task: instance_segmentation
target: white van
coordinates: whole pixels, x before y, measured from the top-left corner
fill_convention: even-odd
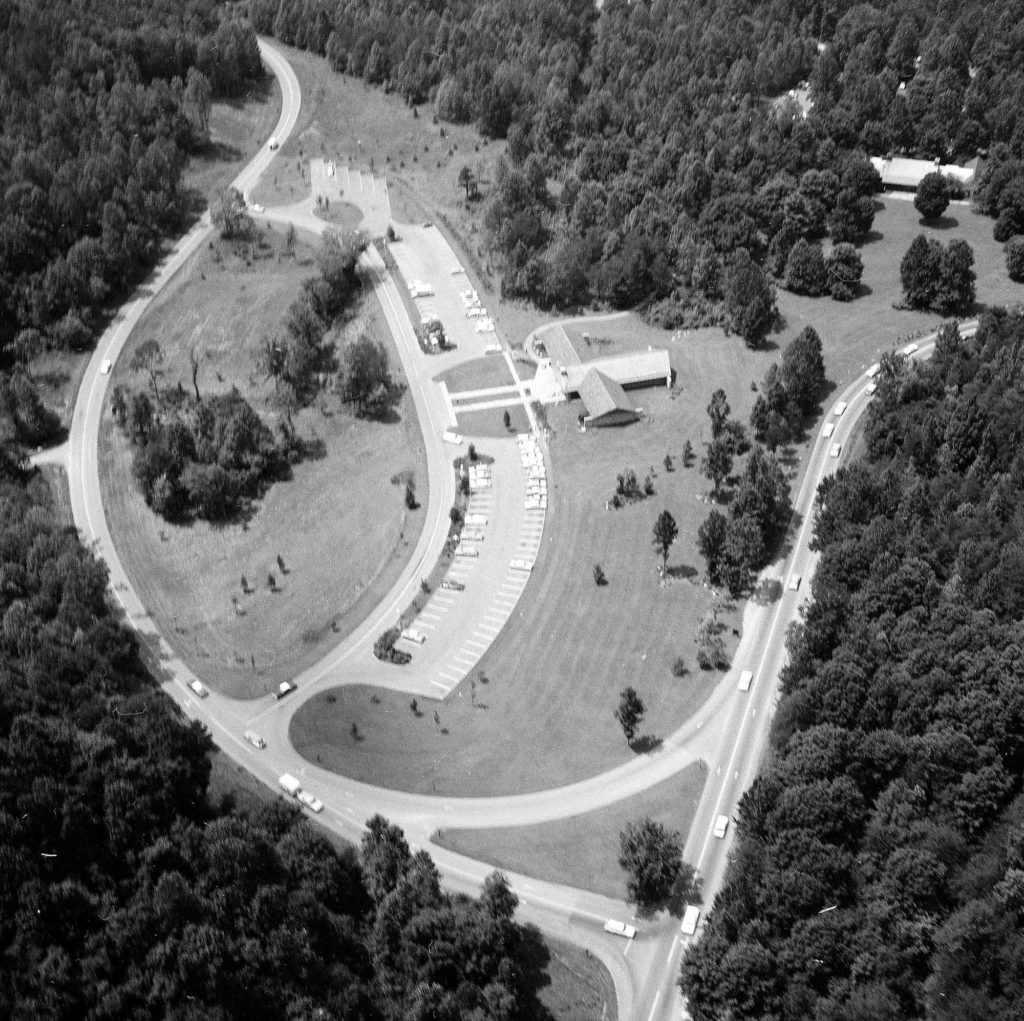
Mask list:
[[[699,919],[701,910],[699,906],[694,905],[690,905],[686,907],[681,924],[680,930],[683,935],[691,936],[695,934]]]

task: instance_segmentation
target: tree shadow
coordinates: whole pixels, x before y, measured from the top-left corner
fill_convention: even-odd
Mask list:
[[[685,866],[673,886],[672,890],[663,905],[673,916],[681,917],[687,905],[703,903],[703,884],[701,878]]]
[[[652,735],[641,735],[633,740],[629,746],[632,751],[637,754],[647,754],[659,750],[663,744],[663,739]]]
[[[922,226],[931,229],[944,231],[958,227],[959,223],[958,218],[944,214],[936,218],[927,219],[921,216],[919,223]]]
[[[677,565],[666,568],[666,575],[673,580],[687,580],[691,579],[699,574],[698,569],[690,565]]]
[[[783,592],[782,582],[777,579],[763,579],[753,591],[751,595],[752,599],[757,605],[766,606],[778,601],[781,597]]]
[[[861,241],[861,245],[883,241],[885,237],[884,233],[873,228],[864,235]],[[881,204],[877,204],[879,208],[884,208]]]
[[[854,296],[853,300],[856,300],[860,298],[867,297],[874,293],[872,288],[867,283],[860,282],[857,286],[856,294]]]
[[[526,1002],[522,1016],[529,1017],[538,1021],[555,1021],[554,1017],[538,998],[541,990],[551,985],[551,980],[548,971],[551,961],[551,954],[538,928],[531,923],[519,925],[520,937],[516,961],[520,970],[522,991]]]

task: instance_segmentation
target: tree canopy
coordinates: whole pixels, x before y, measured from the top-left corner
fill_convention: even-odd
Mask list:
[[[1024,453],[1015,438],[1024,421],[1024,316],[1000,311],[983,314],[977,336],[963,339],[951,324],[942,328],[931,362],[883,358],[865,429],[866,459],[843,467],[820,486],[814,516],[814,546],[822,552],[803,619],[792,631],[767,765],[740,803],[737,854],[701,938],[684,960],[681,982],[696,1021],[724,1018],[998,1017],[1011,1015],[1024,989],[1020,968],[1020,849],[1024,844],[1024,725],[1020,657],[1024,639],[1024,540],[1017,508],[1024,483]]]

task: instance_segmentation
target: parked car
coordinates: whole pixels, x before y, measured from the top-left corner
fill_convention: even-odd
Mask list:
[[[444,578],[441,582],[441,588],[444,589],[454,591],[465,591],[465,585],[463,582],[448,578]]]
[[[209,691],[205,685],[197,679],[189,682],[189,687],[199,698],[205,698],[209,695]]]
[[[246,741],[258,749],[263,749],[267,746],[265,740],[258,733],[248,728],[244,733],[243,736]]]
[[[285,681],[280,683],[277,689],[275,689],[274,694],[275,699],[279,700],[296,690],[296,686],[290,682]]]
[[[111,359],[104,359],[101,364],[101,374],[110,374],[112,367],[112,363]]]
[[[322,812],[324,807],[323,802],[310,792],[302,789],[297,796],[299,801],[316,813]]]
[[[693,935],[695,934],[701,911],[700,907],[696,905],[688,905],[685,910],[681,924],[681,933],[684,935]]]
[[[627,923],[612,919],[610,919],[604,923],[604,931],[615,935],[619,935],[632,940],[636,935],[637,931],[635,927]]]
[[[401,637],[417,644],[423,644],[427,637],[421,632],[416,629],[411,627],[408,627],[401,630]]]
[[[729,823],[729,819],[727,815],[719,815],[716,820],[713,830],[714,837],[721,839],[726,835]]]
[[[790,578],[788,585],[788,589],[792,591],[796,591],[800,588],[801,576],[797,574],[793,574]]]

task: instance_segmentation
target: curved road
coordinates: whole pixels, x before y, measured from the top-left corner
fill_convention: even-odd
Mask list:
[[[804,578],[798,591],[787,588],[773,606],[748,605],[734,667],[697,714],[667,739],[659,753],[636,758],[604,774],[557,789],[507,797],[453,798],[414,795],[358,783],[307,763],[288,743],[288,723],[300,704],[322,686],[338,683],[337,669],[372,640],[409,602],[443,546],[455,481],[439,436],[448,423],[443,398],[430,379],[396,287],[372,250],[367,267],[398,347],[423,432],[427,454],[430,497],[426,523],[410,562],[390,593],[358,630],[303,676],[299,694],[267,708],[264,702],[239,702],[214,693],[200,702],[186,686],[195,677],[162,638],[130,584],[107,527],[100,494],[97,443],[108,378],[100,369],[106,359],[115,360],[152,299],[208,238],[212,230],[208,214],[169,252],[139,297],[127,306],[100,340],[84,376],[75,407],[69,440],[68,474],[74,518],[84,537],[107,562],[112,587],[141,640],[143,653],[155,675],[188,715],[206,723],[225,752],[272,788],[281,772],[294,772],[326,802],[321,822],[350,839],[358,839],[364,819],[379,811],[404,827],[413,846],[427,846],[450,886],[474,893],[492,868],[431,844],[430,835],[439,827],[494,827],[547,821],[586,812],[637,794],[700,760],[709,775],[684,853],[702,877],[707,905],[722,884],[734,829],[722,841],[711,838],[716,815],[732,815],[739,798],[757,773],[777,695],[779,670],[785,662],[784,631],[797,615],[817,558],[808,550],[814,497],[820,481],[840,463],[829,454],[834,442],[845,445],[866,405],[867,377],[862,377],[841,396],[849,409],[836,419],[832,437],[817,436],[793,511],[802,524],[779,576],[779,564],[765,573],[786,583],[794,573]],[[606,917],[628,918],[630,909],[621,902],[523,876],[509,875],[521,902],[520,915],[549,933],[586,947],[607,965],[615,981],[620,1019],[679,1018],[682,1002],[674,983],[683,946],[676,919],[662,918],[645,924],[635,942],[617,941],[600,930]],[[286,60],[271,44],[260,40],[261,53],[280,83],[284,102],[275,135],[283,142],[295,126],[301,102],[299,83]],[[293,223],[316,234],[331,226],[313,215],[311,197],[307,213],[297,207],[263,212],[260,218]],[[276,154],[264,147],[232,184],[247,194]],[[241,740],[243,729],[256,717],[269,746],[262,753]],[[751,691],[739,692],[736,679],[744,668],[755,672]],[[930,347],[922,341],[919,357]]]

